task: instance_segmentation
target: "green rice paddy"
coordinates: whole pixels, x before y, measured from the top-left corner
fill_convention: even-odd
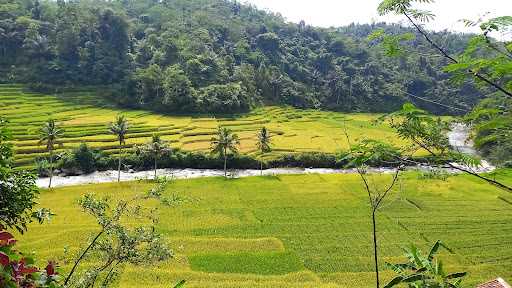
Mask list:
[[[187,288],[196,287],[373,287],[371,226],[366,198],[357,175],[292,175],[272,177],[257,177],[228,180],[221,178],[206,178],[191,180],[178,180],[170,184],[167,193],[176,193],[194,200],[173,208],[162,206],[158,207],[160,220],[157,227],[178,256],[174,259],[155,266],[127,266],[120,279],[119,287],[168,287],[182,279],[187,280]],[[498,276],[512,281],[512,194],[501,191],[470,176],[454,176],[446,180],[419,180],[417,174],[410,172],[405,175],[378,216],[379,246],[384,279],[388,281],[393,274],[385,268],[384,262],[402,262],[402,248],[413,242],[425,251],[439,238],[452,250],[441,253],[448,271],[469,271],[464,287],[473,287],[477,284]],[[83,193],[95,192],[97,196],[109,195],[115,199],[128,198],[151,187],[151,183],[130,182],[118,184],[103,184],[61,188],[41,192],[40,206],[50,208],[58,215],[48,224],[30,225],[29,232],[19,238],[18,247],[25,251],[36,251],[38,259],[57,259],[65,271],[70,267],[69,254],[76,251],[97,229],[93,219],[80,211],[76,202]],[[506,171],[500,177],[512,185],[512,171]],[[374,176],[375,183],[388,180],[389,176]]]
[[[352,139],[370,138],[384,140],[398,145],[403,144],[387,125],[371,123],[381,115],[375,114],[346,114],[313,110],[301,110],[284,107],[268,107],[257,109],[249,113],[230,117],[198,116],[173,116],[157,114],[146,111],[122,110],[102,102],[95,93],[86,90],[55,95],[48,95],[25,92],[22,86],[8,85],[0,85],[0,114],[9,120],[13,131],[16,153],[15,162],[16,166],[27,167],[33,166],[35,157],[46,155],[45,147],[38,143],[38,131],[44,122],[53,117],[65,131],[65,136],[57,151],[62,151],[76,147],[82,142],[86,142],[91,146],[113,154],[117,152],[118,144],[115,137],[108,132],[108,124],[120,113],[124,114],[130,122],[130,130],[126,144],[127,148],[149,141],[153,133],[158,133],[174,147],[190,151],[209,151],[210,141],[219,126],[230,128],[241,137],[240,152],[257,155],[255,142],[257,132],[263,125],[269,129],[273,138],[273,152],[263,156],[271,158],[280,153],[306,152],[310,151],[327,152],[335,152],[349,148],[344,132],[345,128]]]

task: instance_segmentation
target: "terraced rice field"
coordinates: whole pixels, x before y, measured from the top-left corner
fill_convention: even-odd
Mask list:
[[[256,154],[255,140],[257,131],[263,126],[267,127],[273,136],[273,152],[262,157],[273,157],[279,153],[314,151],[333,152],[345,149],[349,146],[343,132],[346,128],[351,138],[358,139],[365,137],[384,140],[398,145],[402,144],[388,126],[381,124],[375,125],[371,122],[380,116],[376,114],[345,114],[312,110],[300,110],[284,107],[268,107],[257,109],[247,114],[230,117],[196,116],[178,116],[160,115],[145,111],[122,110],[108,106],[92,92],[85,91],[54,95],[47,95],[24,92],[23,87],[0,85],[0,114],[10,121],[14,136],[16,152],[15,164],[20,167],[33,165],[35,157],[46,155],[44,147],[38,143],[38,131],[42,124],[50,118],[56,119],[65,131],[65,136],[59,149],[61,151],[73,148],[84,142],[110,153],[116,153],[118,146],[115,137],[108,132],[108,125],[120,112],[130,120],[130,132],[126,143],[127,148],[149,141],[153,133],[160,133],[172,146],[192,151],[207,151],[210,146],[210,140],[219,126],[228,127],[237,133],[241,139],[241,153]]]
[[[168,190],[195,200],[174,208],[158,206],[160,219],[158,229],[166,238],[177,255],[176,259],[153,267],[127,266],[120,279],[120,287],[169,287],[181,279],[187,279],[187,287],[251,287],[331,287],[360,288],[373,287],[371,232],[365,195],[357,175],[298,175],[294,176],[258,177],[229,180],[210,178],[175,181]],[[471,287],[497,276],[512,280],[512,195],[467,176],[453,176],[446,181],[436,180],[419,180],[417,174],[409,173],[404,176],[400,190],[394,192],[378,217],[380,255],[384,278],[388,281],[393,274],[384,267],[384,261],[402,262],[402,247],[414,243],[425,250],[437,239],[441,239],[453,251],[441,253],[448,271],[470,271],[464,287]],[[30,226],[28,233],[20,237],[18,244],[24,251],[36,251],[39,259],[57,258],[64,270],[71,268],[64,253],[65,246],[71,254],[97,229],[93,220],[79,210],[76,203],[81,194],[91,192],[116,198],[131,198],[133,194],[149,188],[149,183],[135,183],[107,184],[60,188],[53,191],[43,191],[40,201],[42,206],[51,208],[57,215],[49,224]],[[502,180],[512,183],[512,171],[508,171]],[[383,181],[385,176],[375,177],[374,182]]]

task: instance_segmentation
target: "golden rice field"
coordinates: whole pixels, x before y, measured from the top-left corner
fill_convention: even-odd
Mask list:
[[[176,181],[170,184],[166,193],[174,193],[192,200],[175,207],[157,206],[160,220],[157,226],[176,254],[176,258],[154,266],[126,266],[118,287],[168,287],[184,278],[187,282],[186,288],[208,287],[229,288],[273,288],[277,287],[310,288],[367,288],[374,287],[372,265],[371,222],[365,194],[357,175],[283,175],[275,177],[257,177],[237,179],[209,178]],[[378,216],[379,248],[384,280],[389,280],[394,274],[385,267],[384,262],[402,262],[402,248],[413,243],[425,251],[439,238],[452,250],[440,253],[448,272],[469,271],[464,287],[471,287],[498,276],[512,281],[512,195],[469,176],[455,176],[446,180],[419,180],[417,174],[411,172],[406,174]],[[98,196],[109,196],[115,199],[130,198],[152,186],[148,183],[131,182],[60,188],[41,192],[40,206],[51,208],[56,215],[49,224],[33,224],[17,244],[22,251],[36,251],[38,259],[57,259],[65,273],[70,267],[70,256],[86,243],[98,228],[93,219],[79,210],[77,201],[83,193],[93,192]],[[498,178],[512,184],[512,171],[506,171]],[[375,183],[385,180],[389,176],[374,176]]]
[[[209,151],[210,141],[219,126],[230,128],[241,137],[241,153],[256,154],[255,140],[257,131],[263,126],[267,127],[273,136],[273,152],[263,157],[272,157],[279,153],[287,153],[313,151],[328,152],[336,152],[347,148],[348,144],[344,133],[345,129],[353,140],[365,138],[379,139],[399,145],[403,144],[388,126],[382,123],[374,125],[372,121],[378,118],[379,114],[346,114],[313,110],[301,110],[285,107],[266,107],[257,109],[249,113],[231,117],[197,116],[177,116],[161,115],[146,111],[124,110],[107,106],[93,92],[85,91],[53,95],[48,95],[25,92],[22,86],[8,85],[0,85],[0,114],[9,120],[13,131],[16,154],[14,163],[18,166],[33,166],[35,157],[46,155],[45,147],[38,143],[38,131],[42,124],[50,118],[55,119],[66,132],[61,145],[57,148],[61,151],[73,148],[84,142],[109,153],[116,153],[118,145],[114,136],[108,133],[108,124],[119,114],[123,114],[131,121],[126,148],[149,141],[153,133],[158,133],[174,147],[192,151]]]

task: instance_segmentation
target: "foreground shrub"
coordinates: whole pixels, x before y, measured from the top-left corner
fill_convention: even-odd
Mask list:
[[[33,288],[44,287],[52,288],[61,287],[58,283],[60,278],[56,270],[56,266],[55,262],[50,261],[43,270],[34,265],[34,259],[25,255],[14,248],[16,241],[11,233],[3,230],[4,228],[0,225],[0,287],[10,287],[14,288],[21,287]]]
[[[417,247],[413,246],[406,251],[407,262],[399,264],[386,264],[398,275],[387,284],[383,288],[389,288],[401,285],[406,285],[410,288],[442,288],[446,287],[457,288],[461,287],[462,279],[468,274],[465,272],[453,273],[449,274],[444,270],[442,262],[435,257],[440,248],[445,247],[439,240],[433,246],[428,254],[429,255],[423,255]]]

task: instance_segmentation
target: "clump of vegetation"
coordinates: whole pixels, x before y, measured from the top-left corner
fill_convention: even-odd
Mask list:
[[[404,284],[411,288],[457,288],[462,287],[462,280],[467,274],[466,272],[446,273],[442,261],[436,258],[436,255],[441,247],[445,246],[438,240],[429,251],[428,255],[423,255],[419,249],[413,245],[406,251],[407,263],[395,264],[386,263],[398,275],[387,284],[383,288],[389,288]]]
[[[24,254],[15,249],[16,240],[13,235],[6,231],[0,225],[0,287],[27,288],[25,287],[40,288],[54,288],[63,287],[59,285],[61,278],[57,270],[56,262],[49,261],[45,268],[41,269],[35,266],[35,259]]]
[[[474,129],[474,139],[475,147],[488,159],[499,165],[505,165],[508,161],[512,161],[512,99],[502,97],[496,96],[484,100],[468,114],[465,118]]]
[[[72,174],[91,173],[98,170],[103,164],[102,163],[103,159],[107,156],[99,150],[91,148],[87,143],[81,143],[79,147],[61,155],[60,159],[57,164],[57,167],[62,170],[64,170],[65,174]]]

